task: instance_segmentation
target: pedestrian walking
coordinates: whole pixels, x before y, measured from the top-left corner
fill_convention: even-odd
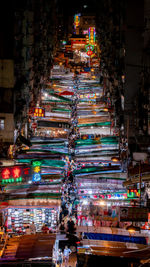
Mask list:
[[[71,253],[71,250],[67,247],[69,246],[65,246],[64,253],[64,255],[65,267],[68,267],[69,257]]]
[[[29,226],[27,226],[25,230],[25,232],[28,236],[29,235],[31,234],[31,230]]]
[[[71,202],[68,209],[69,213],[69,217],[72,213],[72,204]]]
[[[63,262],[63,254],[60,248],[58,252],[57,262],[58,266],[61,267]]]
[[[62,235],[63,234],[65,233],[65,225],[63,220],[60,225],[59,229]]]
[[[29,227],[31,231],[31,234],[36,234],[36,227],[33,221],[31,225],[30,223],[30,227]]]
[[[67,225],[67,231],[70,233],[74,233],[75,229],[75,225],[74,222],[70,216],[69,222],[68,220]]]

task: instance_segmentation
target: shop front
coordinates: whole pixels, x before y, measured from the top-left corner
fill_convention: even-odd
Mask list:
[[[114,199],[110,200],[100,199],[97,200],[84,198],[85,199],[80,200],[79,204],[78,205],[77,210],[78,226],[85,226],[90,227],[88,226],[105,227],[119,227],[123,228],[126,224],[122,222],[120,222],[120,206],[126,206],[128,203],[125,199],[119,200]]]
[[[50,230],[54,231],[56,228],[58,216],[58,213],[56,209],[45,207],[46,208],[40,207],[25,207],[27,208],[13,207],[14,206],[10,207],[5,211],[5,213],[7,216],[7,226],[8,232],[25,232],[25,228],[33,222],[34,222],[36,229],[37,232],[40,232],[43,225],[44,224],[46,224],[49,228]]]
[[[25,233],[26,228],[32,224],[33,221],[34,223],[36,228],[36,232],[41,232],[42,230],[42,226],[45,225],[48,227],[50,232],[54,232],[56,231],[57,223],[59,218],[60,204],[60,200],[48,200],[40,199],[42,200],[36,199],[31,199],[25,200],[27,199],[23,199],[21,200],[10,200],[8,206],[2,210],[4,217],[5,226],[7,230],[7,232],[12,233]]]

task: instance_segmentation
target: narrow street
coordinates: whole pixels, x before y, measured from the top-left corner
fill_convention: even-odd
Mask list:
[[[148,1],[110,0],[88,0],[71,2],[66,0],[15,0],[11,3],[5,0],[2,9],[2,40],[0,44],[0,154],[0,266],[32,267],[45,266],[60,267],[95,267],[99,266],[134,267],[145,266],[150,260],[149,255],[150,233],[150,184],[150,112],[149,108],[150,96],[149,62],[150,8]]]

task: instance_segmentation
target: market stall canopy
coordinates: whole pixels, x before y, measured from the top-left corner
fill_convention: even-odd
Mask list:
[[[43,257],[45,264],[44,262],[44,266],[48,260],[49,267],[52,258],[53,248],[55,242],[56,236],[55,234],[37,234],[35,235],[28,235],[16,236],[10,239],[7,239],[6,245],[3,254],[2,258],[0,260],[0,265],[6,264],[8,266],[14,265],[15,261],[26,260],[30,259],[29,264],[27,262],[27,265],[31,266],[33,260],[36,265],[37,266],[42,266],[40,265],[39,265]],[[13,258],[13,263],[9,263],[11,262]],[[12,247],[17,249],[12,249]],[[36,264],[35,262],[35,258],[36,260]]]
[[[67,102],[71,102],[70,101],[69,99],[59,95],[50,93],[51,96],[57,99],[62,100]]]
[[[40,207],[44,208],[45,207],[52,208],[59,207],[61,204],[61,200],[62,199],[54,197],[56,198],[30,198],[26,199],[28,198],[16,199],[10,199],[7,201],[8,205],[2,208],[4,209],[10,207],[8,208],[14,207],[19,208],[24,207],[26,208],[31,207],[29,208],[34,207]],[[2,201],[1,203],[3,203]]]
[[[65,166],[65,162],[60,160],[54,160],[46,159],[42,159],[42,165],[45,166],[51,166],[55,167],[53,166],[60,167],[64,167]],[[26,163],[31,164],[31,163],[33,159],[17,159],[17,162],[22,163]]]
[[[106,166],[108,167],[102,166],[98,166],[94,167],[87,167],[89,168],[85,167],[78,170],[75,170],[73,171],[74,175],[83,174],[89,173],[90,175],[90,173],[103,172],[120,171],[120,168],[117,166]]]
[[[74,93],[69,91],[64,91],[60,93],[59,92],[59,96],[68,95],[74,95]]]

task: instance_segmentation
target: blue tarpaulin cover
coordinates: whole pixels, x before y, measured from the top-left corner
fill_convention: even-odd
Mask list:
[[[84,234],[88,239],[99,240],[115,241],[120,242],[124,242],[133,243],[142,244],[146,245],[147,244],[146,239],[145,237],[132,236],[118,235],[112,234],[96,233],[84,233]]]

